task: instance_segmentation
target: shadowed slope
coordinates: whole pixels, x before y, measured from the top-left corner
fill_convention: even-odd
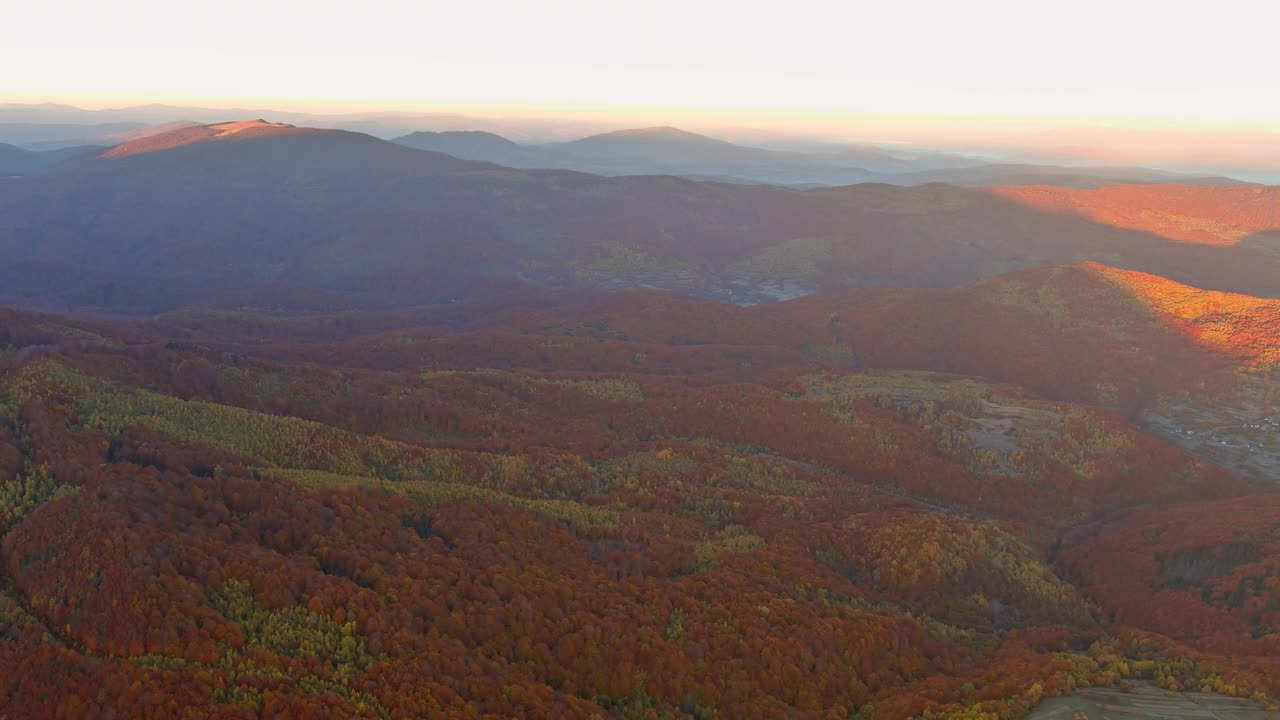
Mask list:
[[[51,169],[59,165],[88,158],[96,154],[101,148],[94,146],[83,146],[44,151],[33,151],[6,144],[0,143],[0,176],[19,176]]]
[[[1081,584],[1103,607],[1120,621],[1185,640],[1196,640],[1209,649],[1243,658],[1274,659],[1280,654],[1280,555],[1280,496],[1272,494],[1179,507],[1138,514],[1066,553],[1065,565]]]
[[[483,320],[483,328],[698,346],[782,347],[846,366],[869,368],[907,368],[977,375],[1030,387],[1051,397],[1102,404],[1130,412],[1159,393],[1179,389],[1239,363],[1235,356],[1199,341],[1181,325],[1165,321],[1146,300],[1115,280],[1127,274],[1098,264],[1084,264],[1017,271],[957,289],[879,289],[823,294],[782,303],[745,308],[647,293],[607,297],[586,305],[539,312],[512,312]],[[1273,302],[1258,300],[1262,308]]]
[[[1275,337],[1269,317],[1277,301],[1198,290],[1166,280],[1091,263],[1017,271],[955,289],[873,289],[822,294],[781,303],[748,307],[652,292],[573,294],[527,293],[504,303],[466,303],[383,318],[337,315],[274,319],[223,310],[175,313],[158,320],[168,333],[184,332],[194,339],[216,336],[256,345],[274,339],[311,342],[301,356],[387,369],[428,365],[450,354],[468,367],[596,369],[647,373],[662,372],[664,359],[654,355],[638,360],[646,345],[663,345],[697,367],[747,374],[808,360],[848,368],[901,368],[975,375],[1029,387],[1052,398],[1101,404],[1130,413],[1158,395],[1201,383],[1226,370],[1246,368],[1269,356]],[[1243,349],[1206,339],[1161,305],[1183,298],[1214,298],[1199,323],[1221,323],[1216,336],[1230,339],[1232,324],[1259,328],[1253,344]],[[584,359],[575,348],[613,342],[617,350]],[[1140,280],[1162,290],[1161,296],[1143,296]],[[352,327],[368,328],[351,338]],[[680,364],[667,368],[692,372]]]

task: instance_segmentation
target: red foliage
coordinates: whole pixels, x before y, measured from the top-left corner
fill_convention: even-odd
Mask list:
[[[1153,395],[1237,364],[1136,301],[1130,277],[1091,266],[1028,272],[958,290],[853,293],[748,309],[641,294],[540,310],[372,326],[366,336],[340,322],[253,326],[233,321],[171,339],[172,318],[126,330],[24,314],[0,315],[0,343],[8,345],[0,394],[0,482],[26,491],[0,544],[0,708],[16,717],[318,717],[613,718],[648,711],[723,718],[836,718],[866,707],[874,717],[895,720],[954,702],[1011,711],[1035,682],[1051,693],[1070,663],[1061,653],[1130,626],[1178,638],[1229,669],[1267,673],[1277,652],[1280,508],[1233,476],[1132,427],[1118,414],[1001,388],[1061,422],[1051,443],[1028,449],[1021,474],[974,470],[941,445],[928,422],[871,399],[852,399],[843,417],[806,390],[814,374],[895,366],[961,372],[1022,385],[1054,398],[1136,410]],[[325,448],[302,448],[288,468],[316,470],[329,444],[367,461],[370,487],[316,489],[284,480],[268,458],[233,454],[213,435],[188,443],[153,428],[95,425],[73,396],[23,369],[54,358],[124,397],[137,390],[325,423]],[[440,454],[449,457],[450,479],[409,477],[405,470]],[[472,494],[436,497],[414,483],[467,488]],[[1054,551],[1083,593],[1053,574]],[[370,451],[376,438],[399,442],[382,456]],[[596,511],[615,520],[579,524]]]

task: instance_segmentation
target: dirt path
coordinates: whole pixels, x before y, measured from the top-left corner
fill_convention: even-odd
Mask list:
[[[1135,720],[1150,718],[1173,720],[1280,720],[1280,712],[1265,711],[1257,704],[1247,699],[1204,693],[1176,692],[1161,689],[1145,681],[1131,681],[1127,690],[1094,688],[1081,691],[1071,696],[1046,700],[1040,703],[1029,716],[1028,720]]]

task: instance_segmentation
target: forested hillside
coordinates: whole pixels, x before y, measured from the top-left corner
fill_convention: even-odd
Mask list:
[[[939,184],[904,187],[870,184],[808,190],[692,181],[666,176],[606,177],[558,170],[519,170],[420,151],[355,133],[250,121],[184,128],[128,142],[32,176],[0,178],[0,301],[24,306],[146,314],[198,304],[220,304],[282,286],[324,294],[346,308],[378,309],[491,298],[500,289],[658,289],[686,296],[753,304],[831,291],[890,286],[950,288],[1022,268],[1090,261],[1156,274],[1200,287],[1265,296],[1280,296],[1280,255],[1275,251],[1271,190],[1246,186],[1129,186],[1082,195],[1042,188],[962,188]]]
[[[1192,390],[1222,394],[1270,381],[1273,301],[1205,291],[1095,264],[1021,271],[957,289],[860,290],[749,308],[658,293],[548,294],[389,312],[325,309],[323,296],[292,295],[317,307],[307,314],[199,307],[142,320],[111,321],[4,310],[0,322],[0,717],[124,717],[807,718],[1019,717],[1043,697],[1140,677],[1167,687],[1267,698],[1280,696],[1274,581],[1278,550],[1270,517],[1275,477],[1245,471],[1148,424],[1148,415]]]
[[[1145,2],[590,2],[585,0],[319,3],[36,0],[4,4],[0,72],[0,720],[1280,720],[1280,184],[1280,119],[1274,24],[1256,7]]]

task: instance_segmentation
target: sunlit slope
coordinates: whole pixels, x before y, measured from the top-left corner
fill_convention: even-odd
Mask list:
[[[141,138],[128,140],[101,153],[101,158],[119,158],[164,151],[211,141],[240,140],[258,137],[281,136],[295,134],[322,134],[326,131],[258,120],[243,121],[185,127],[166,132],[151,134]]]
[[[1197,343],[1234,359],[1242,365],[1257,369],[1273,368],[1280,359],[1280,300],[1198,289],[1149,274],[1096,266],[1090,266],[1109,280],[1131,292],[1164,322],[1191,338]]]
[[[992,193],[1016,202],[1055,213],[1084,217],[1102,224],[1147,232],[1181,242],[1220,246],[1230,246],[1255,236],[1280,235],[1280,187],[1169,185],[1114,185],[1093,189],[1078,189],[1044,186],[1012,186],[992,188]]]

